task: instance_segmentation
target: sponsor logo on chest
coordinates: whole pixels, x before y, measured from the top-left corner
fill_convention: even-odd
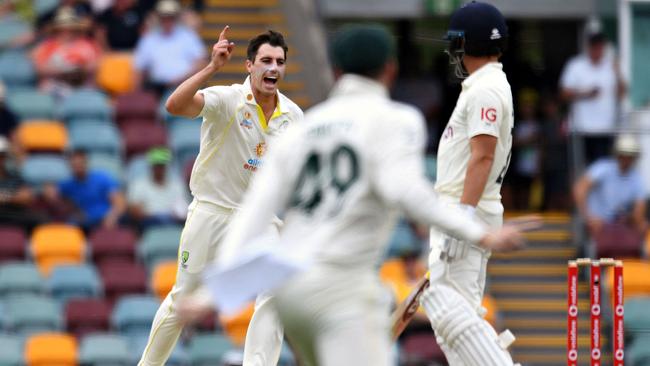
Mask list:
[[[261,159],[266,152],[267,147],[265,142],[260,142],[253,147],[253,151],[254,155],[245,162],[243,166],[245,170],[249,171],[254,172],[262,165],[263,161]]]

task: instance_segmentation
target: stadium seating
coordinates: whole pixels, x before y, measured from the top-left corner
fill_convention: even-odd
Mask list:
[[[130,121],[148,121],[152,124],[156,122],[157,118],[157,107],[158,103],[155,96],[153,94],[146,92],[139,91],[131,93],[118,96],[115,101],[116,121],[118,125],[123,126],[129,124]]]
[[[145,153],[153,147],[166,146],[167,142],[167,133],[163,126],[159,124],[152,124],[146,121],[136,120],[138,121],[131,121],[127,124],[121,126],[123,135],[125,148],[127,157],[130,157],[140,153]]]
[[[84,337],[81,341],[79,353],[79,360],[81,364],[91,366],[99,366],[108,365],[119,366],[117,365],[126,366],[131,365],[130,360],[129,347],[127,339],[121,335],[108,333],[101,334],[90,334]]]
[[[24,89],[9,93],[7,97],[7,103],[11,110],[18,116],[20,120],[28,121],[29,120],[52,120],[56,118],[55,108],[56,108],[54,99],[51,95],[40,92],[35,89]]]
[[[254,311],[254,304],[252,301],[248,306],[236,314],[228,316],[221,315],[219,319],[224,332],[233,343],[238,346],[243,346],[247,330]]]
[[[117,330],[123,334],[130,336],[137,336],[148,335],[150,331],[152,322],[156,312],[160,304],[157,298],[147,295],[128,295],[120,298],[117,302],[112,312],[110,321],[113,329]]]
[[[5,366],[24,366],[23,357],[23,342],[22,338],[16,335],[6,334],[0,334],[0,365]]]
[[[626,335],[629,335],[631,339],[644,333],[648,329],[650,329],[650,320],[647,315],[650,307],[650,296],[643,297],[635,297],[626,300],[625,307],[625,319],[624,317]]]
[[[18,127],[16,132],[19,143],[23,149],[32,152],[38,151],[45,152],[55,152],[62,153],[68,145],[68,136],[66,128],[64,124],[57,121],[40,120],[38,121],[31,121],[28,123],[23,123]]]
[[[178,255],[178,250],[182,229],[180,226],[155,226],[146,230],[143,235],[138,246],[138,253],[143,262],[148,269],[152,269],[159,262],[165,260],[176,260]]]
[[[650,281],[647,280],[650,278],[650,262],[639,260],[628,259],[624,261],[624,295],[626,299],[639,296],[650,296]],[[605,270],[605,286],[606,293],[611,293],[613,282],[613,267],[607,267]]]
[[[37,268],[33,263],[27,262],[10,262],[0,265],[0,296],[5,297],[13,295],[28,294],[40,294],[44,293],[45,287],[41,276]]]
[[[54,300],[46,296],[40,295],[16,295],[8,298],[4,300],[6,315],[6,325],[9,330],[24,335],[31,335],[39,332],[56,331],[63,329],[63,321],[60,307]]]
[[[178,267],[178,264],[176,260],[164,261],[159,263],[155,266],[151,276],[150,286],[156,296],[162,301],[167,295],[172,288],[176,280],[176,275]]]
[[[125,173],[124,172],[124,168],[120,157],[111,154],[97,153],[91,153],[88,158],[88,163],[89,169],[94,170],[99,170],[105,172],[118,182],[124,182]]]
[[[436,178],[437,165],[437,161],[435,157],[433,156],[427,155],[425,158],[425,172],[427,177],[430,181],[435,182]]]
[[[42,274],[47,275],[54,266],[62,264],[72,264],[84,262],[86,252],[84,235],[81,229],[75,226],[63,224],[46,224],[41,225],[34,229],[31,241],[31,251],[37,265]]]
[[[1,53],[0,56],[0,79],[8,88],[25,87],[31,87],[34,85],[36,78],[36,73],[33,65],[29,57],[26,52],[18,50],[9,50]]]
[[[147,159],[146,154],[140,154],[132,157],[129,161],[126,168],[126,180],[130,182],[134,181],[143,176],[149,174],[150,170],[150,165]],[[177,167],[172,163],[167,166],[167,175],[175,178],[179,178],[178,176]]]
[[[102,286],[97,271],[93,266],[84,264],[78,265],[63,265],[55,267],[52,271],[48,279],[47,284],[50,293],[59,303],[63,304],[67,303],[70,299],[77,298],[98,297],[102,295]]]
[[[58,6],[60,1],[58,0],[34,0],[33,2],[34,10],[36,14],[36,15],[40,16],[48,12],[53,10]]]
[[[11,41],[17,37],[20,37],[29,33],[31,29],[30,25],[18,17],[6,16],[0,24],[0,49],[4,49],[7,47],[11,47]]]
[[[62,333],[44,333],[35,335],[27,339],[25,346],[25,361],[27,366],[77,366],[77,343],[74,337],[68,334]]]
[[[92,154],[98,153],[110,154],[116,157],[121,157],[122,147],[122,143],[119,131],[111,124],[95,120],[91,121],[85,120],[78,120],[70,125],[69,131],[71,147],[75,149],[83,149]]]
[[[65,98],[61,106],[61,116],[68,124],[75,120],[86,119],[95,119],[109,121],[112,119],[112,109],[106,95],[97,90],[89,88],[84,88],[76,91]]]
[[[189,345],[189,352],[190,363],[194,366],[208,366],[221,364],[222,358],[226,352],[234,348],[234,346],[228,338],[220,334],[204,333],[206,334],[195,334],[192,339]]]
[[[24,231],[20,227],[6,226],[0,226],[0,236],[3,238],[3,242],[0,246],[0,263],[8,261],[22,260],[25,256],[26,238]]]
[[[638,366],[646,366],[650,365],[650,347],[647,345],[650,344],[650,335],[645,333],[640,335],[630,344],[626,343],[625,356],[625,362],[627,365]]]
[[[121,94],[126,93],[132,90],[134,86],[135,75],[133,67],[133,56],[129,53],[109,53],[103,55],[99,63],[96,78],[97,83],[102,89],[111,94]]]
[[[68,302],[65,307],[65,315],[66,329],[78,337],[91,333],[108,331],[109,327],[110,314],[112,309],[108,302],[99,298],[90,298],[86,299],[73,299]]]
[[[56,183],[69,178],[71,174],[69,166],[66,160],[62,157],[58,155],[32,155],[27,158],[22,167],[22,177],[30,184],[34,186],[40,186],[45,183]]]
[[[170,129],[170,146],[179,165],[183,165],[196,157],[199,151],[200,139],[201,123],[193,120],[183,120],[178,123],[174,122]]]
[[[104,286],[104,292],[107,299],[112,303],[121,296],[129,294],[137,294],[146,292],[147,286],[145,268],[136,263],[118,260],[106,260],[99,264],[99,270]]]
[[[401,223],[396,226],[388,245],[388,250],[387,257],[396,257],[401,255],[406,252],[411,252],[419,249],[420,245],[419,239],[415,235],[411,229],[406,223]]]
[[[89,238],[90,249],[93,261],[98,264],[105,260],[123,259],[131,262],[135,258],[136,236],[134,231],[128,228],[98,228],[90,233]]]

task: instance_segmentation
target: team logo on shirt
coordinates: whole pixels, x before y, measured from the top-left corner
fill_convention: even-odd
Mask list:
[[[242,116],[240,116],[240,126],[245,128],[248,129],[252,129],[253,125],[252,117],[250,112],[246,111],[245,110]]]
[[[187,262],[189,258],[189,252],[187,251],[182,251],[181,258],[181,265],[185,270],[187,267]]]
[[[244,169],[254,172],[256,171],[258,167],[262,165],[262,156],[266,153],[267,147],[265,142],[261,142],[254,146],[253,150],[255,157],[248,159],[244,165]]]
[[[481,108],[481,120],[486,121],[492,123],[496,122],[497,114],[497,113],[495,108]]]

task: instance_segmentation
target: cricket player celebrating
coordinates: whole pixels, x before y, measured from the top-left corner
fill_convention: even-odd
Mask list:
[[[448,51],[451,63],[455,65],[456,75],[464,79],[460,96],[439,144],[436,190],[441,200],[451,207],[459,208],[492,228],[502,227],[503,207],[501,203],[500,188],[509,163],[512,140],[511,133],[513,126],[513,104],[510,86],[498,60],[506,45],[507,29],[504,17],[494,6],[485,3],[471,2],[452,13],[447,37],[450,43]],[[420,298],[437,336],[437,340],[451,365],[467,365],[497,366],[514,364],[506,347],[514,340],[508,331],[499,337],[489,323],[483,319],[484,311],[481,306],[485,283],[487,262],[491,250],[470,240],[459,240],[432,228],[430,235],[431,252],[429,257],[430,286]]]
[[[306,116],[305,123],[291,128],[270,149],[265,165],[255,178],[244,200],[244,207],[236,216],[216,259],[216,267],[227,267],[263,234],[263,226],[250,226],[250,222],[268,222],[277,213],[284,213],[285,221],[279,243],[273,250],[277,257],[295,263],[303,263],[302,272],[277,285],[272,299],[290,341],[303,365],[337,366],[390,365],[389,303],[385,299],[376,268],[385,250],[386,243],[400,211],[424,224],[432,225],[455,237],[477,243],[487,249],[504,250],[521,244],[521,226],[508,226],[491,232],[460,209],[442,206],[424,174],[425,123],[422,114],[413,108],[390,100],[388,90],[396,74],[393,43],[387,31],[379,26],[354,26],[342,31],[333,44],[333,59],[339,78],[328,100],[312,108]]]
[[[171,95],[165,105],[171,114],[189,117],[202,116],[200,151],[192,171],[190,186],[194,199],[190,206],[179,248],[179,266],[175,284],[156,313],[149,339],[139,364],[144,366],[163,365],[177,342],[183,326],[177,314],[179,299],[195,290],[200,282],[200,274],[207,263],[212,261],[230,223],[233,212],[238,209],[252,175],[261,165],[269,138],[278,135],[290,125],[302,119],[304,114],[294,103],[278,91],[278,84],[284,76],[286,59],[288,49],[282,35],[272,31],[258,35],[248,44],[246,66],[249,76],[242,85],[216,86],[199,90],[231,57],[235,45],[227,40],[228,25],[221,32],[218,42],[213,46],[210,64],[182,83]],[[280,353],[283,333],[267,298],[259,298],[250,324],[245,346],[244,365],[249,366],[265,366],[276,365]],[[249,225],[267,229],[268,235],[277,237],[277,232],[270,219]]]

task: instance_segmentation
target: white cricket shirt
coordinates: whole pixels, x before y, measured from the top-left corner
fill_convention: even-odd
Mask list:
[[[436,191],[442,195],[449,196],[459,201],[463,193],[466,173],[470,155],[470,138],[479,135],[489,135],[497,137],[494,159],[484,192],[478,205],[479,210],[492,214],[501,214],[503,210],[500,193],[501,185],[509,164],[512,144],[512,131],[514,124],[512,93],[501,63],[494,62],[485,65],[473,73],[462,82],[462,89],[455,108],[440,140],[437,159],[437,172]]]
[[[364,268],[373,271],[383,254],[398,212],[402,211],[421,223],[438,227],[462,239],[476,241],[484,234],[484,228],[459,210],[443,208],[424,173],[424,145],[426,140],[424,119],[420,112],[412,107],[389,100],[387,88],[373,80],[354,75],[344,75],[336,84],[329,99],[313,108],[306,114],[305,123],[292,127],[272,145],[265,165],[252,182],[241,211],[235,216],[226,239],[218,250],[217,261],[223,265],[231,264],[241,247],[263,233],[265,226],[249,224],[269,222],[275,213],[284,213],[284,224],[278,249],[284,255],[300,259],[314,259],[318,263],[339,265],[343,268]]]
[[[190,190],[195,199],[215,204],[225,208],[238,208],[253,173],[262,165],[263,157],[266,152],[269,139],[281,133],[291,124],[303,119],[303,113],[299,107],[289,99],[278,92],[278,104],[268,124],[260,106],[256,103],[251,88],[249,78],[242,84],[234,84],[230,86],[215,86],[200,90],[204,97],[205,103],[200,115],[203,119],[201,130],[200,150],[193,167],[190,182]]]

